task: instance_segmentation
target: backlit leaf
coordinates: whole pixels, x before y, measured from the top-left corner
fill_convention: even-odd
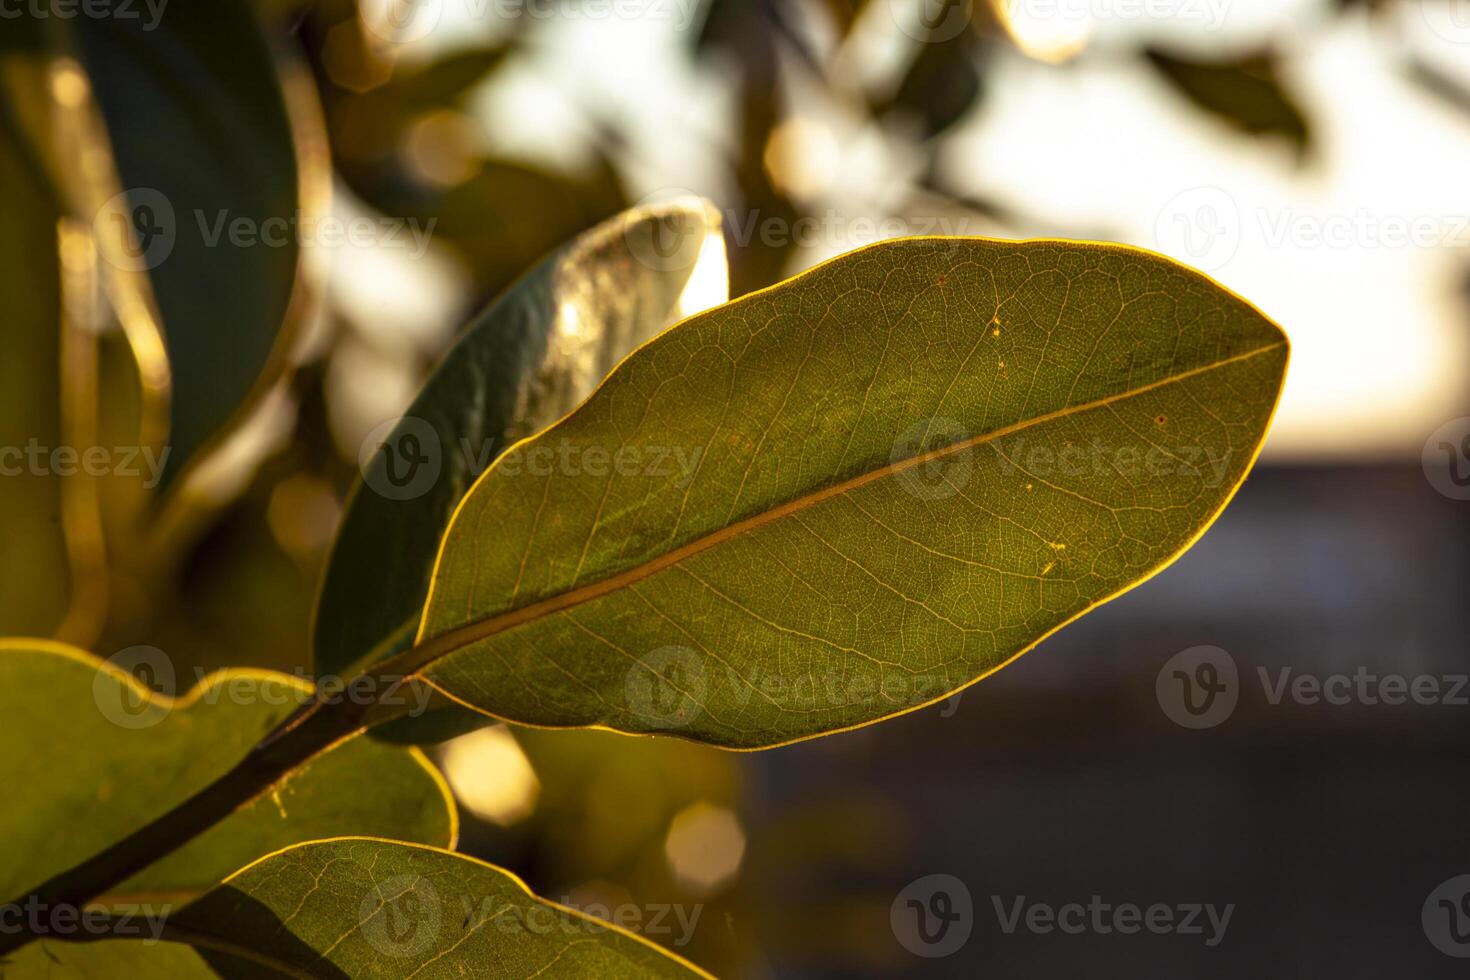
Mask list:
[[[248,978],[275,976],[318,978],[455,978],[469,976],[559,978],[694,978],[708,975],[686,961],[625,930],[533,895],[517,877],[490,865],[446,851],[373,839],[349,837],[308,843],[278,852],[250,865],[167,921],[164,935],[172,941],[149,947],[132,940],[111,940],[60,952],[69,967],[103,965],[116,950],[153,977],[217,976]],[[22,950],[14,965],[42,970],[60,943],[35,944]],[[182,942],[194,944],[200,952],[186,958]]]
[[[226,670],[209,675],[179,700],[155,694],[117,666],[70,647],[38,640],[0,640],[0,725],[11,748],[0,760],[0,783],[6,787],[5,807],[0,807],[0,891],[11,897],[82,861],[172,808],[223,774],[300,703],[310,686],[285,674],[256,670]],[[437,773],[418,752],[358,738],[330,750],[279,787],[115,888],[106,903],[146,902],[161,907],[191,899],[249,861],[295,842],[348,832],[374,834],[452,847],[457,823],[453,804]],[[169,661],[153,648],[136,648],[118,658],[161,687],[169,687]]]
[[[1220,512],[1254,461],[1280,390],[1288,353],[1284,334],[1256,310],[1201,275],[1161,257],[1117,245],[926,238],[885,242],[836,259],[783,284],[689,319],[632,354],[580,409],[542,434],[507,451],[467,495],[444,538],[417,651],[400,661],[461,702],[518,723],[672,733],[736,748],[765,747],[877,720],[939,699],[1004,665],[1059,627],[1154,574],[1188,547]]]

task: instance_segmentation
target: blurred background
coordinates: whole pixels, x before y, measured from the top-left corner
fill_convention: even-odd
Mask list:
[[[1470,869],[1465,770],[1470,756],[1470,646],[1470,2],[1450,0],[259,0],[264,47],[285,82],[304,205],[426,229],[424,241],[380,235],[307,250],[278,302],[293,338],[270,384],[258,384],[158,505],[149,486],[103,484],[81,502],[39,485],[5,486],[61,516],[9,544],[0,600],[3,632],[62,636],[104,655],[138,643],[165,649],[182,673],[239,663],[307,670],[314,594],[365,437],[402,411],[468,317],[563,240],[635,203],[692,192],[713,200],[724,220],[732,296],[766,286],[831,256],[891,235],[948,234],[1117,240],[1166,253],[1209,273],[1287,328],[1294,351],[1286,392],[1260,465],[1219,523],[1176,565],[957,698],[879,726],[758,754],[731,755],[674,740],[486,729],[435,749],[466,814],[461,849],[518,871],[539,893],[580,905],[675,905],[692,924],[644,931],[719,975],[750,977],[941,976],[1462,976],[1470,944],[1435,936],[1431,892]],[[53,377],[88,370],[102,379],[100,424],[149,425],[150,355],[127,311],[61,237],[61,274],[16,245],[26,208],[13,205],[6,228],[10,267],[62,279],[65,314],[100,340],[84,354],[51,351]],[[1232,904],[1225,936],[1007,930],[1003,915],[1021,895],[1030,903]],[[1272,693],[1281,673],[1438,679],[1434,702],[1395,705],[1357,694],[1340,705]],[[1175,721],[1172,659],[1204,645],[1224,652],[1231,710],[1202,727]],[[931,947],[899,927],[907,888],[936,873],[962,883],[966,939]],[[65,383],[56,418],[22,418],[45,398],[17,327],[4,397],[19,440],[79,412]],[[108,514],[152,507],[145,545],[120,557]],[[0,50],[13,87],[36,48],[17,32]],[[55,322],[9,298],[7,323]],[[102,515],[90,536],[65,525],[87,507]],[[9,114],[18,131],[39,126],[18,99]],[[228,117],[217,147],[257,122]],[[65,104],[72,82],[52,74],[50,96]],[[4,172],[10,201],[31,170]]]

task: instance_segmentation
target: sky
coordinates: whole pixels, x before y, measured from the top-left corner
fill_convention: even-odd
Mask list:
[[[959,190],[1012,205],[1028,219],[1023,229],[965,220],[941,229],[875,223],[905,208],[921,157],[856,110],[862,90],[897,76],[915,48],[896,24],[909,0],[873,0],[843,49],[834,48],[830,26],[809,18],[802,26],[816,48],[834,57],[836,83],[825,90],[791,70],[791,105],[770,165],[811,213],[833,217],[799,253],[791,273],[882,235],[936,230],[1013,237],[1103,237],[1163,252],[1208,273],[1283,325],[1294,345],[1286,392],[1264,455],[1273,460],[1415,460],[1435,428],[1470,411],[1464,376],[1470,357],[1470,192],[1470,114],[1429,94],[1407,75],[1413,57],[1470,83],[1470,0],[1408,0],[1383,22],[1323,16],[1328,3],[1314,0],[1003,0],[1023,50],[1002,51],[988,75],[989,95],[961,122],[940,152],[945,175]],[[568,169],[586,160],[599,121],[615,120],[628,136],[628,149],[617,160],[634,199],[692,189],[726,207],[734,200],[720,162],[735,133],[727,67],[688,58],[689,32],[698,28],[695,0],[594,0],[584,16],[551,18],[547,0],[421,0],[430,27],[396,49],[410,61],[444,53],[493,33],[497,5],[527,3],[543,27],[471,104],[482,141],[500,155]],[[1132,52],[1140,43],[1162,43],[1215,55],[1270,45],[1282,58],[1284,78],[1314,125],[1315,152],[1301,165],[1287,144],[1237,135],[1179,99]],[[378,261],[350,262],[344,277],[371,279],[380,294],[394,281]],[[444,317],[454,304],[439,302],[422,315]],[[432,273],[441,293],[456,278]]]

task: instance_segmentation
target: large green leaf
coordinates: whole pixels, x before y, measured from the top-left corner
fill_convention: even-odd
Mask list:
[[[81,18],[67,21],[102,114],[124,199],[99,213],[99,223],[120,221],[132,227],[131,252],[103,237],[104,255],[130,272],[147,273],[160,317],[172,375],[170,453],[165,472],[170,477],[224,429],[267,373],[282,366],[280,331],[286,321],[301,252],[300,236],[314,233],[309,221],[321,202],[301,200],[301,174],[287,105],[268,44],[244,0],[171,0],[164,16]]]
[[[209,675],[178,701],[155,694],[120,668],[68,646],[36,640],[0,640],[0,731],[9,749],[0,759],[0,785],[6,786],[5,805],[0,808],[0,838],[5,841],[0,867],[0,893],[12,897],[95,854],[175,806],[222,775],[299,704],[310,685],[281,673],[235,669]],[[354,739],[326,753],[279,787],[117,887],[107,901],[146,901],[161,906],[193,898],[248,862],[294,842],[344,833],[364,833],[453,846],[457,824],[453,803],[437,773],[417,751],[394,748],[369,739]],[[138,648],[119,657],[161,686],[168,686],[169,663],[157,650]]]
[[[26,975],[44,976],[49,957],[78,972],[109,962],[118,954],[151,977],[188,977],[423,978],[494,977],[581,978],[688,978],[709,976],[691,964],[626,931],[533,895],[519,879],[500,869],[444,850],[352,837],[307,843],[275,853],[248,867],[168,920],[163,935],[174,941],[150,946],[127,940],[112,940],[68,948],[56,942],[36,943],[20,951],[13,964]],[[201,953],[186,955],[182,942],[194,944]]]
[[[326,572],[314,626],[317,673],[346,674],[352,665],[375,662],[410,645],[417,629],[438,545],[453,509],[473,481],[506,446],[551,424],[582,401],[623,356],[678,317],[682,301],[702,307],[726,301],[720,218],[712,206],[695,198],[630,211],[583,234],[534,269],[472,323],[400,420],[387,422],[365,448],[364,473],[348,504]]]
[[[1281,387],[1289,349],[1283,333],[1257,311],[1203,276],[1161,257],[1119,245],[925,238],[885,242],[836,259],[787,282],[687,320],[632,354],[580,409],[544,433],[507,451],[465,497],[443,541],[418,648],[397,665],[417,668],[447,695],[488,713],[525,724],[671,732],[733,748],[765,747],[873,721],[937,700],[1006,664],[1060,626],[1154,574],[1185,550],[1220,512],[1253,463]]]

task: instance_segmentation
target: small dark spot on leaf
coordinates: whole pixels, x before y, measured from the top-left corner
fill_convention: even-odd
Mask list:
[[[1160,414],[1155,419],[1156,424],[1163,425],[1166,421],[1166,416]]]

